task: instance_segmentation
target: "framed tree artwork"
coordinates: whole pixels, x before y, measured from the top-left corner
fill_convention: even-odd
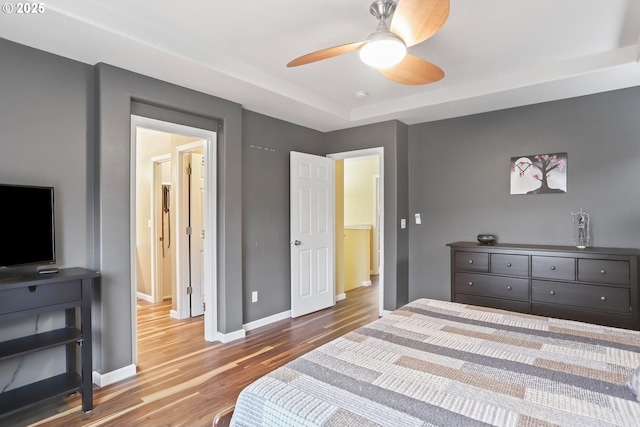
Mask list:
[[[511,158],[510,194],[540,194],[563,193],[567,193],[567,152],[561,153],[540,154],[514,157]]]

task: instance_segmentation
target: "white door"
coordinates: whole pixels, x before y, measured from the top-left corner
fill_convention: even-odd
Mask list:
[[[203,284],[204,278],[204,220],[203,216],[204,196],[204,155],[196,153],[187,153],[190,157],[191,170],[190,181],[189,208],[189,216],[191,232],[190,239],[190,252],[189,257],[190,261],[191,303],[191,308],[190,312],[192,317],[204,314],[204,288]]]
[[[291,317],[297,317],[335,305],[334,245],[335,233],[335,202],[334,161],[330,158],[295,152],[290,152],[290,227],[291,249]]]

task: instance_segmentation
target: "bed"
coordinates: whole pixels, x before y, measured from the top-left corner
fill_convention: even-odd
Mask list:
[[[486,426],[640,426],[640,404],[627,382],[640,363],[640,332],[442,301],[419,299],[382,318],[330,342],[277,369],[246,387],[238,397],[230,424],[238,427],[253,426]]]

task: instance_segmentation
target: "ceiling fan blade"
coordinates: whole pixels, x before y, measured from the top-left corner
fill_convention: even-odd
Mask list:
[[[449,0],[399,0],[392,19],[390,31],[402,38],[406,45],[408,47],[418,44],[432,36],[443,26],[449,14],[450,7]]]
[[[419,85],[431,83],[441,80],[445,75],[444,71],[434,64],[423,59],[412,55],[407,55],[400,63],[390,68],[380,70],[383,75],[389,79],[398,83],[409,85]]]
[[[366,43],[368,41],[361,41],[359,42],[349,43],[320,50],[298,57],[288,63],[286,67],[293,67],[307,64],[344,54],[356,50]]]

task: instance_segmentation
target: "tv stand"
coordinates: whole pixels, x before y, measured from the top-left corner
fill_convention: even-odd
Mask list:
[[[27,274],[0,281],[0,324],[5,321],[35,316],[39,314],[65,310],[65,327],[51,331],[0,342],[0,360],[18,357],[55,347],[66,346],[66,372],[34,383],[0,393],[0,417],[32,405],[42,400],[70,394],[79,391],[82,396],[82,412],[93,410],[92,370],[92,339],[91,316],[92,292],[94,281],[99,276],[98,272],[81,268],[59,269],[57,274]],[[80,363],[80,372],[76,371],[78,350],[79,345]]]

